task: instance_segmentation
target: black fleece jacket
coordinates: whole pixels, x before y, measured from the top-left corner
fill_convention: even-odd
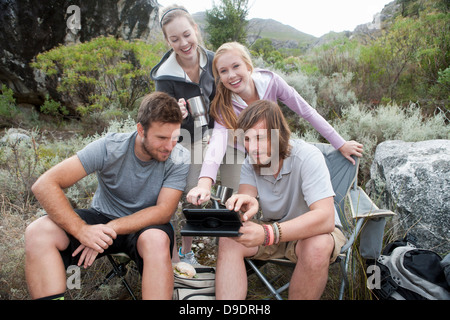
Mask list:
[[[199,50],[202,50],[205,55],[207,62],[202,68],[202,71],[199,83],[196,83],[186,80],[186,76],[176,75],[175,72],[170,72],[171,68],[176,66],[165,65],[164,72],[158,72],[164,64],[171,64],[169,58],[173,52],[173,50],[169,50],[162,58],[160,62],[151,70],[151,79],[155,81],[156,91],[160,91],[165,92],[174,97],[177,101],[181,98],[187,100],[196,96],[203,95],[209,112],[211,102],[214,98],[216,90],[215,82],[212,71],[212,62],[214,57],[214,53],[199,46]],[[181,127],[184,129],[188,130],[191,136],[191,143],[195,140],[201,139],[201,135],[194,136],[194,120],[190,113],[184,120]],[[214,120],[210,117],[208,126],[203,128],[203,132],[209,128],[213,128],[214,124]]]

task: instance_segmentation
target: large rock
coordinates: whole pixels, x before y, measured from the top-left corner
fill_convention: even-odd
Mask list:
[[[442,253],[450,251],[450,140],[431,140],[421,142],[387,141],[378,145],[371,169],[371,180],[369,184],[369,191],[372,198],[380,201],[382,205],[398,213],[395,224],[401,234],[408,231],[417,237],[420,246],[427,248],[432,248]]]
[[[2,29],[0,33],[0,84],[5,84],[14,91],[17,102],[22,103],[41,104],[47,90],[43,77],[33,71],[29,64],[40,53],[51,49],[61,44],[79,41],[83,42],[102,35],[111,35],[127,39],[148,39],[154,37],[154,33],[160,33],[158,22],[159,6],[156,0],[94,0],[90,1],[72,0],[56,0],[46,1],[24,0],[1,0],[0,5],[0,25]],[[67,9],[72,5],[78,6],[80,15],[81,29],[68,28],[68,20],[72,19],[75,12]]]

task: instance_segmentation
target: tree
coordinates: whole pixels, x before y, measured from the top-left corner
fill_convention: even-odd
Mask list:
[[[221,0],[219,6],[214,3],[212,9],[206,11],[206,20],[207,24],[206,28],[206,32],[209,36],[209,42],[213,47],[214,51],[224,43],[234,41],[246,44],[248,22],[246,19],[249,11],[248,6],[248,0]]]

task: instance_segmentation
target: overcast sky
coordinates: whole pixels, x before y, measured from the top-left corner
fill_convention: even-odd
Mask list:
[[[291,26],[302,32],[319,37],[331,31],[339,32],[347,30],[352,32],[357,25],[372,22],[374,15],[382,10],[385,5],[394,0],[249,0],[249,13],[248,18],[261,18],[268,19],[270,18]],[[175,4],[183,5],[189,12],[194,13],[211,9],[214,0],[157,0],[160,5],[165,6]],[[215,0],[216,4],[220,4],[220,0]]]

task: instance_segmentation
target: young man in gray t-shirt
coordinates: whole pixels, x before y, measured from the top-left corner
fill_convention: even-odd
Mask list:
[[[290,140],[290,131],[279,106],[273,102],[261,100],[247,107],[238,117],[238,127],[245,134],[244,143],[248,156],[242,167],[239,191],[226,202],[228,209],[243,212],[243,225],[240,229],[241,236],[234,238],[220,238],[216,277],[216,298],[221,299],[245,299],[247,292],[247,282],[244,258],[249,257],[261,260],[280,258],[287,258],[296,264],[290,283],[289,299],[319,299],[325,287],[328,277],[329,262],[335,260],[346,238],[337,227],[341,224],[334,208],[334,194],[325,160],[321,152],[315,147],[300,140]],[[261,204],[262,217],[260,221],[250,220],[258,211]]]
[[[177,207],[186,183],[190,156],[189,151],[177,144],[182,120],[181,111],[175,99],[164,93],[155,92],[143,98],[138,114],[137,132],[125,134],[110,134],[88,145],[74,156],[65,160],[42,175],[31,188],[47,214],[29,225],[25,234],[26,256],[26,274],[29,290],[33,299],[46,298],[59,298],[64,295],[66,287],[66,268],[71,264],[87,267],[91,265],[97,256],[110,253],[125,252],[135,261],[142,276],[142,299],[171,299],[173,289],[173,273],[171,265],[171,255],[174,238],[174,233],[169,221]],[[62,191],[95,171],[98,179],[98,186],[90,208],[74,210]]]

